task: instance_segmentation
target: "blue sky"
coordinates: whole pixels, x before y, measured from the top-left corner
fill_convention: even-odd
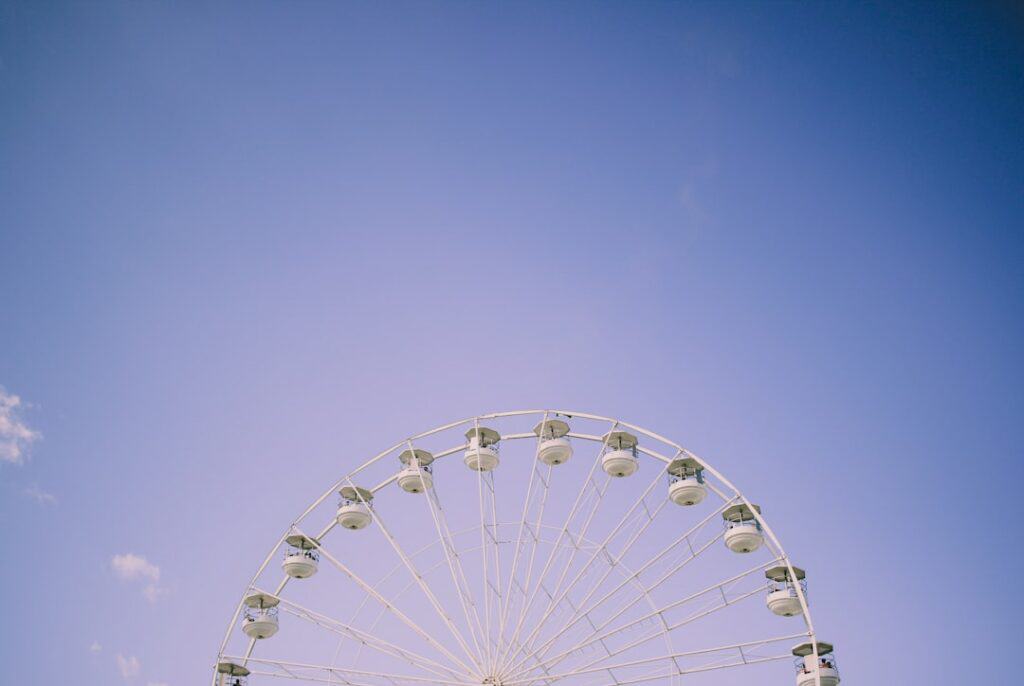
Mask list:
[[[8,563],[0,567],[3,681],[181,685],[205,678],[237,596],[283,527],[345,469],[408,434],[475,413],[526,407],[564,407],[635,420],[704,454],[769,509],[779,536],[812,573],[818,632],[837,644],[846,682],[966,683],[1002,677],[1020,622],[1018,503],[1022,385],[1024,26],[1020,12],[993,3],[608,3],[214,4],[2,2],[0,6],[0,387],[0,522]]]

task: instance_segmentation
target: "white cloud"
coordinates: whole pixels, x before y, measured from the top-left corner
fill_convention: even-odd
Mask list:
[[[162,596],[168,594],[168,589],[159,586],[155,584],[148,584],[143,590],[143,595],[149,602],[154,603]]]
[[[145,557],[131,553],[113,555],[110,565],[115,575],[120,579],[127,582],[148,581],[143,588],[143,594],[149,602],[155,602],[169,591],[159,585],[161,573],[158,566],[148,561]]]
[[[113,555],[110,565],[116,576],[125,581],[133,581],[143,579],[148,579],[153,582],[158,582],[160,578],[160,571],[159,567],[149,562],[145,557],[130,553]]]
[[[58,502],[56,496],[42,490],[37,485],[33,485],[24,489],[24,494],[34,500],[40,505],[54,505]]]
[[[127,680],[138,676],[141,670],[141,664],[137,657],[133,656],[126,657],[119,653],[116,656],[117,665],[122,677]]]
[[[88,650],[92,653],[98,653],[102,651],[102,646],[98,641],[94,640],[90,646]]]
[[[21,417],[20,409],[22,402],[19,396],[9,393],[0,385],[0,461],[18,465],[23,464],[27,456],[30,445],[41,437],[40,433],[30,428]]]
[[[148,681],[147,686],[168,686],[168,684],[164,682],[149,682]]]

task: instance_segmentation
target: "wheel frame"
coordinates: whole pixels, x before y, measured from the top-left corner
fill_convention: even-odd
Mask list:
[[[576,418],[608,423],[612,429],[626,429],[658,442],[676,451],[674,455],[667,456],[642,444],[636,446],[637,455],[652,459],[667,467],[674,459],[691,458],[701,464],[704,470],[733,493],[731,498],[714,486],[707,484],[723,501],[746,505],[752,512],[766,539],[766,543],[779,561],[795,579],[794,566],[778,538],[764,517],[742,491],[710,463],[673,440],[635,424],[606,416],[569,410],[528,409],[483,414],[440,425],[404,439],[372,457],[336,481],[308,506],[280,536],[250,580],[237,605],[224,635],[213,670],[211,686],[217,686],[218,675],[217,666],[224,657],[227,646],[245,606],[245,599],[255,587],[256,583],[290,535],[294,535],[307,517],[344,486],[354,486],[353,479],[370,467],[405,447],[413,450],[415,442],[437,434],[464,426],[479,428],[487,420],[534,415],[542,417],[541,422],[558,417]],[[804,590],[799,583],[794,586],[801,608],[806,631],[801,635],[806,636],[812,646],[815,663],[819,660],[816,633]],[[604,444],[595,461],[595,468],[608,441],[605,437],[569,431],[568,438]],[[435,461],[463,451],[468,444],[459,445],[433,454]],[[374,494],[396,481],[397,473],[392,475],[368,490]],[[540,440],[538,436],[530,432],[501,436],[502,441],[534,438]],[[320,531],[311,535],[319,541],[338,524],[334,519]],[[256,640],[251,638],[244,656],[243,665],[251,659]],[[291,579],[286,574],[273,592],[278,597]],[[439,538],[426,545],[415,554],[443,541]],[[815,680],[817,686],[821,686],[820,672]],[[401,568],[399,563],[385,578]],[[480,527],[486,526],[482,519]]]

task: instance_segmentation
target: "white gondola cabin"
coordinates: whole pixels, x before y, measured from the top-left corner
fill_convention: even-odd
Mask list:
[[[796,586],[798,584],[806,599],[807,591],[805,571],[797,567],[792,568],[795,575],[795,581],[787,566],[777,566],[766,570],[765,575],[768,580],[767,606],[776,615],[788,617],[799,615],[803,612]]]
[[[754,512],[761,513],[760,507],[756,505],[749,507],[745,504],[738,504],[730,507],[723,511],[722,515],[726,529],[724,536],[724,541],[727,547],[734,552],[741,553],[749,553],[755,551],[762,545],[764,538],[763,533]]]
[[[533,430],[539,439],[537,454],[538,459],[543,463],[552,466],[562,464],[570,460],[573,454],[573,447],[568,437],[571,428],[565,421],[558,419],[547,419],[537,424]]]
[[[636,436],[624,431],[611,431],[603,437],[606,449],[601,461],[603,470],[612,477],[627,477],[635,473],[638,469],[637,448],[638,442]]]
[[[818,641],[817,646],[817,659],[814,654],[814,647],[810,642],[801,644],[793,648],[792,652],[796,659],[796,686],[817,686],[819,676],[821,686],[837,686],[840,682],[838,667],[833,653],[835,648],[830,644]]]
[[[219,662],[217,666],[217,686],[245,686],[250,672],[246,667],[230,662]]]
[[[690,506],[698,504],[706,497],[707,490],[704,480],[703,467],[695,458],[680,458],[672,461],[667,468],[669,483],[669,498],[673,503],[683,506]]]
[[[499,448],[500,434],[495,430],[484,427],[473,427],[467,431],[465,435],[468,441],[468,446],[464,456],[464,462],[466,466],[475,471],[491,471],[499,465]]]
[[[340,489],[339,494],[341,499],[336,516],[336,521],[341,527],[351,530],[358,530],[366,527],[372,522],[372,514],[370,503],[373,498],[373,493],[367,489],[353,486],[345,486]]]
[[[431,464],[435,459],[429,451],[418,449],[409,449],[400,454],[399,459],[404,468],[399,472],[397,479],[398,485],[405,491],[411,493],[420,493],[432,487],[433,481]]]
[[[319,556],[316,550],[319,544],[316,540],[300,534],[293,534],[286,538],[287,548],[282,566],[285,573],[290,577],[298,579],[303,579],[311,577],[317,572]]]
[[[252,639],[264,639],[272,636],[278,632],[278,624],[277,607],[280,601],[277,597],[264,593],[256,592],[246,596],[244,600],[245,610],[242,625],[243,632]]]

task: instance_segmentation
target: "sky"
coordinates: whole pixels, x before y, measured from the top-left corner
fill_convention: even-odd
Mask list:
[[[0,24],[0,525],[6,564],[0,566],[0,675],[8,683],[203,684],[240,592],[287,524],[342,473],[405,436],[477,413],[527,408],[565,408],[622,418],[673,438],[708,459],[767,510],[772,527],[812,579],[814,619],[821,638],[835,643],[845,682],[960,684],[1002,678],[1021,623],[1019,498],[1011,487],[1021,479],[1024,294],[1024,14],[1001,3],[578,3],[81,3],[1,1]]]

